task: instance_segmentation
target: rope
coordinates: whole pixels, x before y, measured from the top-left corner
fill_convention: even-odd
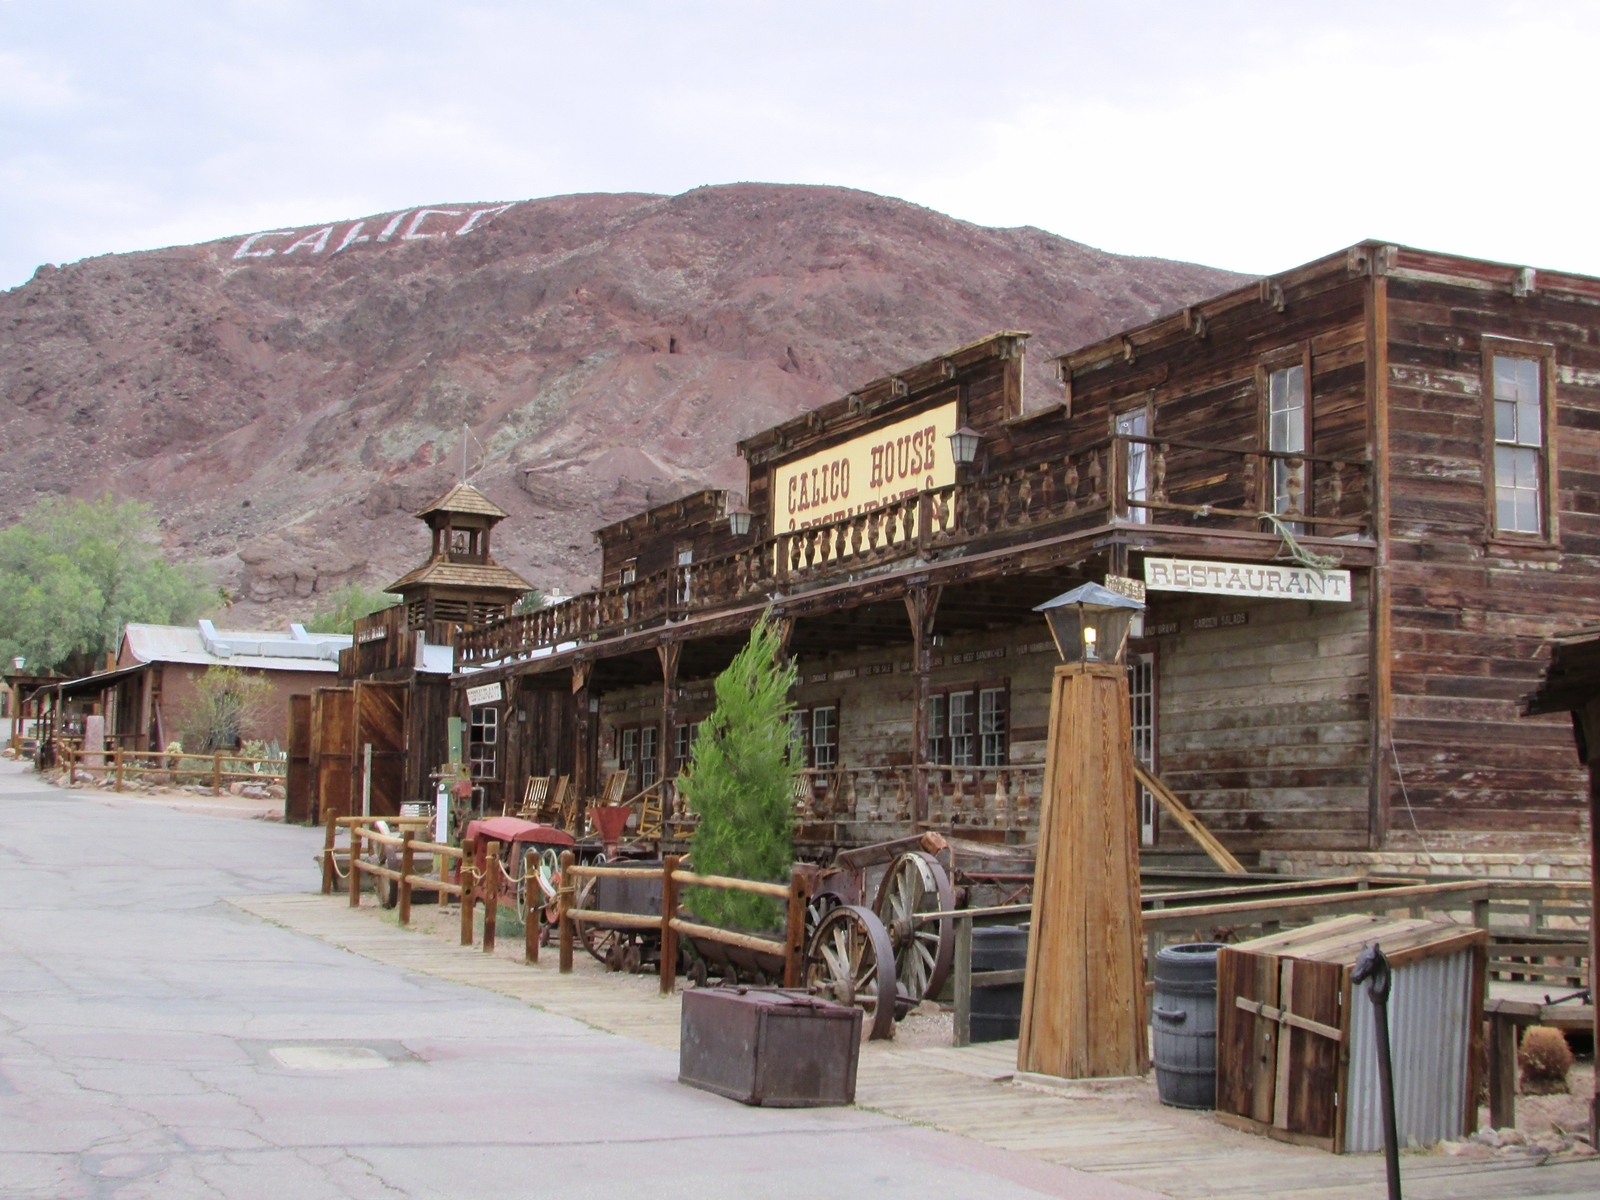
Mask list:
[[[348,870],[344,871],[340,871],[337,864],[337,857],[330,849],[327,853],[332,864],[335,875],[341,879],[347,879],[349,874]]]
[[[1409,797],[1394,742],[1391,738],[1390,745],[1391,753],[1402,792],[1403,798],[1415,832],[1420,835],[1420,830]]]
[[[1342,555],[1318,555],[1307,550],[1299,543],[1292,530],[1274,513],[1264,511],[1257,514],[1259,519],[1267,521],[1278,534],[1289,557],[1296,564],[1321,573],[1334,569],[1342,560]]]

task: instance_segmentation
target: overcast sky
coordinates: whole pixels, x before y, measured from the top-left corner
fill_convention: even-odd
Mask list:
[[[1257,273],[1284,269],[1368,236],[1542,267],[1600,274],[1596,208],[1600,3],[1271,2],[847,3],[474,3],[469,1],[0,0],[0,288],[26,281],[36,265],[447,201],[516,199],[583,191],[680,192],[700,185],[747,180],[845,185],[890,194],[986,225],[1034,225],[1111,251],[1185,259]]]

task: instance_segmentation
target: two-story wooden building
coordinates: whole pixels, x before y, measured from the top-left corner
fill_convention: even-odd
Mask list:
[[[711,699],[710,683],[766,609],[781,620],[800,671],[795,738],[813,779],[805,835],[832,844],[874,840],[918,823],[991,839],[1028,840],[1036,816],[1053,647],[1034,605],[1085,580],[1117,576],[1146,581],[1148,608],[1129,653],[1137,752],[1234,852],[1299,869],[1403,854],[1554,856],[1581,847],[1582,779],[1565,752],[1566,726],[1518,720],[1518,699],[1538,680],[1546,638],[1600,617],[1600,280],[1366,243],[1056,357],[1061,393],[1024,406],[1022,361],[1029,335],[1005,331],[914,366],[741,443],[750,476],[747,497],[702,491],[600,530],[604,574],[597,589],[545,609],[466,630],[458,640],[456,691],[503,681],[501,788],[534,773],[571,773],[590,792],[606,766],[629,769],[634,790],[677,775]],[[1187,843],[1146,805],[1143,836],[1152,847]]]

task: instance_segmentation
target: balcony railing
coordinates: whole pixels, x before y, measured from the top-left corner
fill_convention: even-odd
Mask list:
[[[1330,535],[1365,532],[1369,525],[1369,463],[1120,434],[1051,460],[916,494],[834,522],[775,534],[735,553],[661,571],[637,580],[598,589],[544,608],[466,630],[457,636],[458,663],[468,666],[534,657],[599,639],[653,628],[689,616],[868,576],[912,561],[933,559],[954,548],[992,549],[1123,521],[1193,527],[1258,529],[1265,510],[1308,533]]]

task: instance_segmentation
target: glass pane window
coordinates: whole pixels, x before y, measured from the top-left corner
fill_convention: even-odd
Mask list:
[[[1303,453],[1307,449],[1305,377],[1304,366],[1296,366],[1270,372],[1268,398],[1269,450],[1281,453]],[[1276,513],[1303,513],[1305,509],[1305,466],[1303,462],[1297,465],[1281,459],[1274,459],[1272,465],[1273,490],[1272,511]]]
[[[1496,528],[1501,531],[1537,534],[1542,532],[1541,495],[1541,452],[1543,448],[1540,366],[1538,360],[1496,355],[1493,362]]]
[[[685,765],[692,756],[694,743],[698,736],[701,722],[690,722],[675,727],[675,752],[674,756],[678,763]]]
[[[641,789],[651,786],[658,779],[658,731],[655,725],[647,725],[640,728],[639,751],[639,781]]]
[[[1008,760],[1007,749],[1007,694],[1004,688],[983,689],[979,694],[979,732],[981,744],[981,765],[988,767],[1006,765]]]
[[[1154,653],[1129,652],[1126,657],[1130,692],[1132,738],[1134,757],[1147,768],[1154,768],[1156,721],[1154,686]],[[1141,845],[1154,845],[1156,830],[1155,799],[1142,785],[1138,785]]]
[[[947,697],[942,694],[929,696],[928,717],[928,731],[927,762],[939,764],[948,762],[949,745],[947,734]]]
[[[469,740],[469,761],[473,778],[497,778],[497,752],[499,713],[497,708],[485,706],[471,708]]]
[[[837,762],[838,709],[834,706],[820,706],[811,710],[811,746],[813,758],[812,765],[819,770],[831,770]]]
[[[807,710],[797,710],[790,714],[790,760],[801,767],[807,766],[810,737],[810,724]]]
[[[1148,446],[1141,442],[1128,442],[1127,447],[1126,499],[1131,502],[1142,502],[1148,500]],[[1144,408],[1124,413],[1117,417],[1116,426],[1119,435],[1148,436],[1148,416]],[[1147,523],[1149,519],[1149,509],[1142,507],[1133,507],[1131,503],[1128,510],[1129,519],[1136,523]]]
[[[947,722],[950,751],[949,764],[957,766],[975,766],[974,706],[975,696],[972,691],[951,693],[947,697]]]
[[[628,772],[630,785],[637,785],[638,742],[639,728],[628,728],[620,731],[619,767]]]

